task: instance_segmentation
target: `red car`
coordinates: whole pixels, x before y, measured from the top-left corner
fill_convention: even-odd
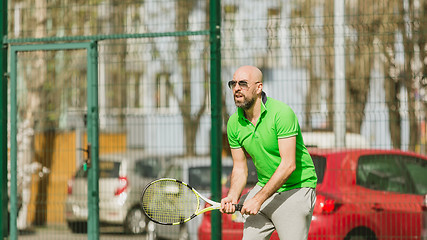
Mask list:
[[[321,240],[325,239],[348,240],[362,239],[366,240],[405,239],[420,239],[423,231],[423,205],[424,197],[427,193],[427,157],[412,153],[398,150],[346,149],[339,150],[309,149],[311,155],[316,168],[318,178],[317,197],[309,233],[308,240]],[[222,214],[222,235],[224,240],[238,239],[242,238],[243,225],[240,213],[230,215]],[[199,240],[206,240],[211,238],[211,232],[210,215],[206,213],[198,232]],[[270,239],[278,239],[275,231]],[[224,196],[229,189],[224,188]]]

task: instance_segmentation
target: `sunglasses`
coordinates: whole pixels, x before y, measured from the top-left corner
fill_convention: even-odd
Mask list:
[[[230,89],[234,89],[234,88],[237,84],[243,89],[247,89],[249,88],[248,83],[246,80],[239,81],[235,81],[233,80],[228,82],[228,86]],[[260,83],[259,81],[254,84]]]

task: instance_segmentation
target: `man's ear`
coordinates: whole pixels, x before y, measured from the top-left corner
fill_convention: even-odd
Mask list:
[[[261,94],[262,92],[263,87],[263,83],[261,82],[257,84],[257,94]]]

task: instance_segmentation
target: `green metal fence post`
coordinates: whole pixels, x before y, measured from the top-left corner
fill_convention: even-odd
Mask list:
[[[7,141],[7,104],[7,80],[6,76],[7,70],[7,48],[4,42],[4,38],[7,34],[7,0],[1,0],[0,13],[0,77],[0,138],[0,197],[1,201],[0,220],[0,235],[2,239],[7,236],[7,228],[8,224],[7,215],[8,210],[7,179],[7,158],[8,154]]]
[[[88,141],[90,144],[91,165],[88,171],[88,239],[93,240],[99,240],[99,167],[98,163],[99,151],[99,122],[98,99],[98,46],[96,41],[93,41],[90,45],[87,56],[88,66],[88,89],[87,93],[88,105]]]
[[[221,22],[221,5],[220,0],[211,0],[210,3],[210,47],[211,61],[210,65],[211,91],[211,157],[212,164],[211,173],[211,179],[212,199],[215,201],[220,201],[221,197],[221,171],[222,133],[221,88],[221,34],[220,30]],[[211,215],[211,240],[218,240],[222,239],[221,220],[221,214],[217,211],[213,211]]]
[[[11,49],[11,62],[10,77],[11,81],[10,92],[10,106],[11,111],[10,114],[10,123],[11,127],[10,140],[10,217],[9,222],[10,240],[17,240],[17,200],[17,83],[16,79],[17,71],[17,53]]]

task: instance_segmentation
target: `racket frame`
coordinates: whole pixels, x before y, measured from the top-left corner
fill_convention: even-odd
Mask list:
[[[210,199],[206,197],[201,194],[195,189],[188,184],[182,181],[176,179],[170,178],[161,178],[153,181],[148,184],[147,185],[144,189],[141,196],[141,205],[144,213],[147,217],[147,218],[156,223],[164,225],[177,225],[182,224],[189,221],[199,215],[209,211],[220,209],[221,205],[221,204]],[[148,214],[147,214],[143,205],[143,201],[142,200],[147,189],[153,184],[160,181],[171,181],[176,182],[185,186],[189,188],[195,195],[197,199],[197,210],[189,217],[179,222],[171,223],[160,222],[154,219]],[[211,205],[211,206],[201,209],[201,203],[200,199],[201,199]]]

